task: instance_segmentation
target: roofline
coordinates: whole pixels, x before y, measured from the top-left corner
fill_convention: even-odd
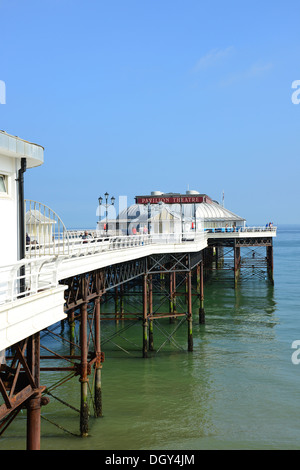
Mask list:
[[[38,144],[30,142],[19,137],[7,133],[6,131],[0,130],[0,155],[6,156],[12,158],[26,158],[27,167],[30,168],[34,167],[39,166],[44,163],[44,147]]]

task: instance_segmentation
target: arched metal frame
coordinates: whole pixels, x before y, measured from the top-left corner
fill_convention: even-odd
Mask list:
[[[49,207],[39,202],[31,200],[25,200],[25,216],[26,238],[25,244],[26,250],[26,256],[31,258],[49,255],[69,254],[69,234],[64,224],[59,216]]]

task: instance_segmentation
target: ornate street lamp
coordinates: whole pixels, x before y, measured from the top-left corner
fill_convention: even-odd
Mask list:
[[[115,197],[112,196],[111,199],[111,204],[108,203],[109,192],[108,194],[107,192],[104,194],[105,198],[105,202],[103,205],[105,207],[106,211],[106,226],[105,230],[107,235],[108,227],[108,207],[113,206],[115,202]],[[99,206],[101,206],[102,204],[103,199],[101,196],[98,198]],[[99,222],[100,220],[100,209],[99,211]]]

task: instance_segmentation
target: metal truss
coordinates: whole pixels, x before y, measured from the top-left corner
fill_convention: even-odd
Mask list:
[[[81,275],[75,276],[71,278],[63,280],[62,283],[68,286],[65,296],[65,311],[69,310],[72,308],[77,308],[85,301],[90,302],[98,296],[103,294],[109,290],[134,279],[145,273],[147,268],[147,258],[140,258],[140,259],[108,266],[108,267]]]
[[[123,263],[112,265],[104,269],[104,273],[105,283],[104,287],[105,291],[111,289],[134,279],[140,276],[146,272],[147,268],[147,258],[140,258],[140,259]]]
[[[178,253],[157,255],[153,255],[148,257],[148,265],[147,274],[154,274],[176,272],[188,272],[201,262],[202,258],[202,251],[197,253],[190,254],[184,253]]]
[[[272,246],[272,237],[241,237],[237,238],[232,238],[216,239],[210,238],[208,241],[208,246],[213,247],[221,247],[221,246],[225,247],[229,247],[256,246]]]
[[[251,246],[260,246],[264,247],[268,246],[272,246],[272,237],[256,237],[254,238],[241,238],[235,239],[235,245],[236,247]]]
[[[258,245],[252,246],[244,247],[242,249],[241,266],[240,277],[240,281],[245,281],[250,279],[254,277],[262,280],[266,279],[267,274],[268,264],[266,254],[263,246]]]
[[[39,406],[49,403],[40,397],[45,388],[39,386],[38,370],[39,366],[39,334],[36,334],[14,345],[11,349],[11,356],[6,355],[6,363],[0,365],[0,392],[4,403],[0,407],[0,434],[1,436],[23,407],[28,407],[28,417],[31,413],[31,402],[38,400]]]

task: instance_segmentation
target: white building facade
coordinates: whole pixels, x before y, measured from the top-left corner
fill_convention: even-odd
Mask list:
[[[40,273],[40,264],[43,260],[38,261],[25,259],[26,228],[25,223],[24,184],[26,171],[43,164],[44,158],[44,148],[0,130],[0,215],[1,219],[0,236],[0,352],[0,364],[4,359],[4,350],[10,346],[54,323],[64,318],[64,293],[65,287],[61,286],[54,280],[42,284]]]

